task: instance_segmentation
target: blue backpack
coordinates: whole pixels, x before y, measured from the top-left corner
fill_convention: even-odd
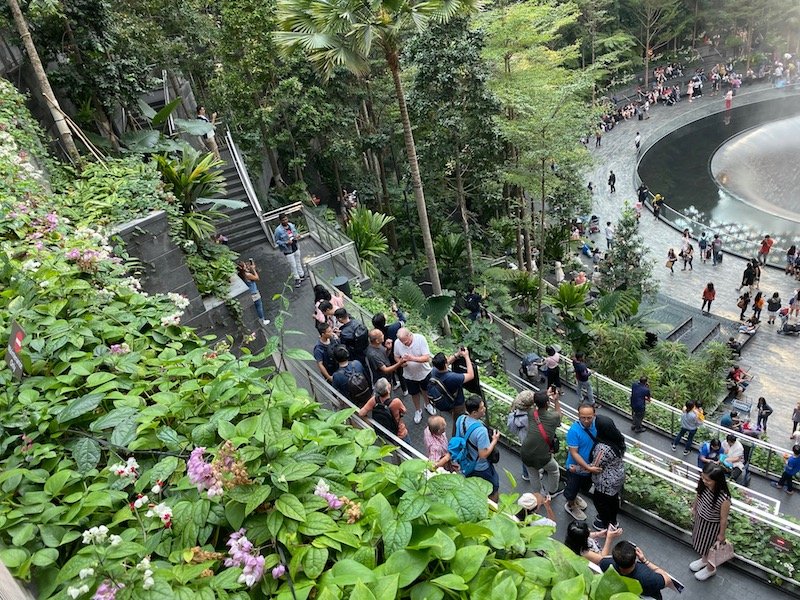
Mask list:
[[[474,459],[470,454],[468,441],[471,435],[478,427],[483,425],[479,422],[475,422],[461,435],[454,435],[450,440],[448,444],[448,450],[451,456],[451,459],[459,465],[461,473],[466,476],[470,475],[474,470],[478,460],[477,451]],[[463,430],[463,426],[466,416],[464,415],[458,417],[456,424],[456,432]]]

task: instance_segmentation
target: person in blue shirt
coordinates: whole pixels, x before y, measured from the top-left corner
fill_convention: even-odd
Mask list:
[[[286,258],[291,272],[295,280],[295,287],[300,287],[305,276],[304,268],[302,263],[301,256],[298,246],[298,242],[300,236],[294,224],[289,222],[288,216],[284,213],[279,215],[280,223],[274,232],[275,242]]]
[[[626,540],[622,540],[615,545],[611,557],[606,557],[600,560],[599,566],[603,572],[613,566],[620,575],[636,580],[642,585],[642,596],[662,600],[661,590],[672,584],[672,579],[666,571],[647,560],[641,549]]]
[[[565,511],[577,520],[585,520],[586,516],[583,510],[587,507],[587,503],[579,496],[579,492],[587,494],[592,483],[591,475],[602,471],[601,467],[591,465],[591,452],[596,442],[595,409],[594,405],[582,404],[578,412],[579,419],[569,429],[566,438],[568,449],[567,458],[565,466],[567,474],[566,487],[564,491],[565,503]]]
[[[486,460],[494,449],[498,441],[500,433],[496,429],[490,440],[488,429],[480,420],[486,415],[486,408],[483,399],[476,395],[470,395],[465,402],[465,407],[467,414],[461,416],[457,419],[456,430],[457,435],[463,436],[473,423],[481,423],[470,435],[467,441],[467,446],[470,458],[477,458],[475,469],[466,477],[479,477],[492,484],[492,491],[488,498],[497,502],[499,495],[499,478],[493,463]]]
[[[646,403],[651,402],[651,392],[648,384],[648,380],[646,376],[642,376],[639,381],[634,383],[631,387],[631,392],[630,401],[632,413],[632,418],[633,422],[631,428],[634,432],[639,433],[646,431],[642,424],[645,415]]]
[[[793,481],[793,477],[800,472],[800,444],[795,444],[792,449],[793,455],[787,458],[785,467],[782,475],[778,482],[773,482],[771,486],[778,488],[784,487],[787,494],[794,494]]]
[[[718,439],[712,439],[705,442],[699,447],[697,462],[699,468],[704,469],[708,463],[718,463],[721,452],[721,441]]]

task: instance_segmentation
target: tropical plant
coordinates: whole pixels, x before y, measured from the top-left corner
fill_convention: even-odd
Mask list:
[[[363,75],[369,71],[369,62],[374,45],[379,49],[391,72],[402,125],[411,179],[433,292],[437,296],[443,295],[441,287],[414,138],[401,77],[400,53],[404,37],[413,31],[422,31],[429,21],[444,22],[458,15],[473,13],[478,8],[475,0],[430,1],[406,0],[399,2],[380,1],[372,4],[355,4],[348,0],[279,0],[278,17],[282,30],[274,34],[278,44],[288,49],[301,48],[326,79],[331,77],[336,67],[343,67],[356,74]],[[447,333],[450,328],[445,319],[443,325]]]
[[[616,290],[634,290],[640,298],[645,295],[653,295],[657,290],[658,286],[652,274],[654,264],[650,254],[649,246],[638,229],[638,221],[633,210],[626,204],[616,228],[613,246],[609,249],[607,259],[601,262],[600,266],[601,274],[600,289],[605,292],[610,292]]]
[[[397,299],[403,305],[418,312],[434,326],[441,324],[453,308],[455,304],[455,298],[452,292],[448,292],[442,295],[426,297],[418,285],[409,279],[402,279],[397,288]]]
[[[591,361],[598,371],[620,382],[630,382],[636,369],[642,361],[642,348],[645,341],[645,332],[637,328],[626,326],[615,327],[605,323],[594,322],[590,326],[590,330],[595,342],[589,348]]]
[[[354,241],[357,253],[367,274],[374,276],[377,271],[371,261],[386,254],[388,247],[387,239],[383,231],[388,224],[393,221],[394,217],[375,212],[365,207],[361,206],[351,212],[346,228],[347,236]]]
[[[589,340],[589,331],[587,325],[592,319],[592,311],[586,306],[589,288],[588,284],[579,285],[569,282],[563,282],[553,295],[545,296],[545,303],[552,308],[554,314],[569,341],[576,350],[583,350]]]

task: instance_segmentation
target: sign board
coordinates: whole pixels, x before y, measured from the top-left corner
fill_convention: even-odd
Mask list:
[[[6,355],[6,361],[13,374],[16,379],[21,379],[24,373],[24,368],[19,356],[22,349],[23,343],[25,336],[25,332],[15,320],[12,324],[10,337],[7,348]]]

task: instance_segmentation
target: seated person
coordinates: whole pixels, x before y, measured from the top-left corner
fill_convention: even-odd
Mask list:
[[[722,453],[720,456],[720,464],[730,471],[730,475],[733,480],[737,480],[744,468],[744,448],[741,443],[734,434],[729,434],[722,443]]]
[[[591,532],[586,522],[576,521],[572,521],[567,528],[567,533],[564,544],[576,554],[585,558],[591,562],[598,565],[603,558],[611,555],[612,544],[623,532],[623,528],[612,528],[609,530],[603,530],[595,532]],[[601,548],[597,540],[605,536],[605,542],[603,547]]]
[[[721,451],[721,441],[718,439],[713,439],[705,442],[699,447],[697,462],[699,468],[704,469],[707,464],[718,462]]]
[[[741,351],[742,347],[741,343],[737,342],[734,337],[730,337],[726,344],[733,354],[738,355],[736,356],[741,356]]]
[[[719,424],[730,429],[739,430],[741,424],[741,420],[739,417],[739,413],[735,410],[731,410],[730,412],[722,417]]]
[[[551,498],[549,494],[545,496],[537,492],[533,493],[525,493],[521,495],[517,502],[521,510],[516,516],[523,521],[532,514],[535,517],[527,524],[533,526],[549,526],[554,528],[557,526],[556,517],[551,505]],[[544,506],[547,517],[540,516],[536,513],[537,508]]]
[[[759,320],[754,316],[752,316],[744,322],[739,328],[739,332],[751,335],[756,332],[758,328]]]
[[[658,600],[662,600],[661,590],[672,584],[672,580],[666,571],[655,565],[646,559],[641,549],[626,540],[622,540],[615,545],[611,557],[604,557],[598,564],[604,573],[611,565],[622,576],[637,580],[642,585],[642,596],[647,596]]]
[[[727,380],[727,384],[728,389],[735,393],[736,396],[741,396],[749,384],[753,377],[749,375],[737,365],[734,365],[730,370],[726,378]]]
[[[752,424],[748,419],[741,424],[740,430],[742,434],[752,437],[759,437],[762,432],[761,428]]]

